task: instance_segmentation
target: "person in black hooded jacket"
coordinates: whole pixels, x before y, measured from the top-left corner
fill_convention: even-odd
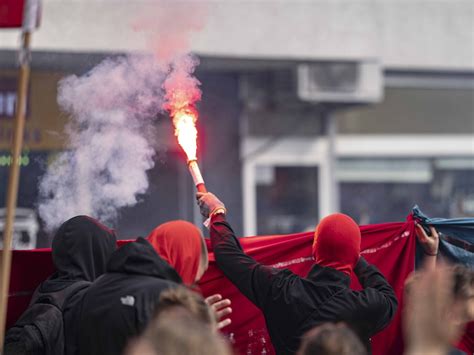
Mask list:
[[[52,243],[52,258],[56,271],[53,275],[40,285],[40,292],[55,292],[65,288],[78,281],[85,281],[92,282],[105,272],[108,259],[117,248],[116,243],[116,236],[113,230],[109,229],[98,221],[88,216],[76,216],[63,223],[56,233]],[[75,339],[77,331],[77,317],[78,307],[87,287],[72,295],[65,303],[63,313],[65,345],[65,354],[71,354],[75,352]]]
[[[114,232],[106,227],[96,220],[87,216],[76,216],[63,223],[57,231],[52,242],[52,259],[56,272],[38,286],[35,294],[47,296],[64,292],[64,302],[62,306],[63,326],[63,334],[41,334],[44,341],[52,340],[56,336],[65,335],[59,340],[65,343],[60,345],[56,344],[55,355],[59,355],[72,351],[76,331],[75,326],[75,319],[78,305],[85,291],[92,281],[104,273],[107,260],[116,249],[116,238]],[[74,289],[71,291],[65,290],[74,284]],[[42,332],[51,331],[47,328],[38,330]],[[56,354],[58,350],[62,354]],[[60,346],[62,351],[58,349]]]
[[[107,265],[107,272],[88,289],[82,302],[79,326],[78,340],[80,345],[79,354],[84,355],[103,355],[122,354],[126,347],[129,340],[141,334],[154,314],[162,291],[179,286],[184,283],[189,284],[198,281],[207,268],[207,249],[200,231],[194,226],[187,222],[179,221],[173,221],[156,228],[150,235],[161,234],[160,244],[155,247],[146,239],[139,237],[136,241],[126,244],[117,250],[111,257]],[[182,223],[188,223],[187,233],[183,233]],[[184,252],[186,248],[191,248],[188,253]],[[186,255],[186,260],[180,260]],[[156,238],[152,238],[154,243]]]
[[[230,225],[226,220],[226,210],[223,203],[212,193],[198,193],[196,197],[202,213],[205,217],[210,217],[210,237],[217,266],[221,269],[226,277],[253,303],[262,311],[272,343],[277,354],[288,355],[296,353],[303,335],[312,328],[327,322],[335,323],[344,322],[357,334],[370,353],[370,338],[388,325],[394,317],[398,304],[394,290],[378,269],[366,261],[360,254],[361,235],[359,227],[349,216],[338,213],[327,216],[318,223],[314,235],[312,251],[314,264],[306,276],[301,277],[286,269],[277,269],[260,263],[244,252]],[[350,279],[352,272],[358,279],[364,290],[356,291],[350,288]]]
[[[138,335],[146,326],[162,291],[181,284],[181,279],[173,268],[160,258],[149,242],[143,238],[139,238],[134,242],[128,243],[117,250],[111,258],[107,266],[107,273],[93,284],[87,291],[82,304],[82,310],[80,319],[78,340],[80,345],[79,354],[96,355],[121,354],[130,338]]]
[[[105,273],[107,261],[117,248],[115,232],[89,216],[76,216],[63,223],[56,233],[52,243],[52,256],[57,272],[42,284],[42,289],[48,292],[53,292],[80,280],[92,282]],[[72,354],[76,353],[77,315],[80,310],[80,302],[87,288],[87,287],[71,296],[65,303],[63,314],[65,343],[65,354]]]

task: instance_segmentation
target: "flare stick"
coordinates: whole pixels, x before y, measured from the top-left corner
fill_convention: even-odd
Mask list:
[[[205,184],[198,165],[197,160],[189,160],[188,163],[188,167],[191,175],[193,179],[195,185],[198,191],[199,192],[206,193],[207,191]]]

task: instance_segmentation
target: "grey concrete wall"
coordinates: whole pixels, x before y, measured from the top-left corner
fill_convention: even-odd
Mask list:
[[[77,52],[115,52],[142,50],[146,47],[144,35],[134,31],[131,25],[141,13],[156,14],[157,20],[167,18],[165,13],[171,4],[199,3],[200,15],[190,10],[189,18],[200,16],[203,28],[191,37],[191,49],[201,55],[234,58],[295,59],[324,59],[379,58],[386,68],[445,70],[474,70],[474,3],[470,0],[268,0],[251,1],[231,0],[207,1],[163,1],[159,8],[156,1],[144,0],[44,0],[43,24],[34,36],[32,47],[38,50]],[[18,31],[0,31],[0,50],[14,48],[18,43]]]
[[[474,91],[466,89],[431,89],[385,88],[385,99],[379,104],[343,111],[337,114],[340,134],[474,134]]]

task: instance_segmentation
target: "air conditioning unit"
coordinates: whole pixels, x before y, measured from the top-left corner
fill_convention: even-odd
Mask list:
[[[383,97],[383,75],[381,65],[376,61],[323,61],[298,65],[297,74],[298,97],[303,101],[337,103],[373,103],[380,102]]]

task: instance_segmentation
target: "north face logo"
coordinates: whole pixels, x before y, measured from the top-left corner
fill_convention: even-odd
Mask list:
[[[128,306],[134,306],[135,302],[135,298],[132,296],[128,295],[124,297],[121,297],[120,299],[122,304]]]

